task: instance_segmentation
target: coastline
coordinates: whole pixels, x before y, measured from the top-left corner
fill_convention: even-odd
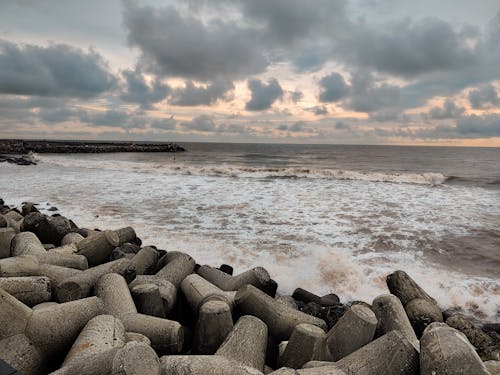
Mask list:
[[[133,228],[128,227],[116,230],[88,228],[80,228],[69,218],[41,213],[36,204],[26,203],[17,208],[7,206],[0,200],[0,227],[1,239],[0,282],[12,278],[0,309],[0,315],[17,326],[16,319],[10,312],[11,294],[22,299],[29,295],[40,298],[29,307],[52,302],[53,312],[69,303],[85,303],[93,298],[104,300],[105,312],[123,321],[126,330],[146,336],[152,346],[146,345],[152,356],[167,354],[160,358],[162,373],[173,373],[180,368],[201,369],[201,373],[217,369],[221,374],[240,373],[258,374],[282,367],[313,368],[324,366],[324,371],[341,374],[368,368],[371,374],[381,374],[389,370],[406,374],[418,374],[418,365],[442,369],[451,366],[467,366],[474,373],[488,374],[482,361],[498,361],[500,350],[499,325],[476,321],[453,310],[442,311],[434,298],[429,295],[404,272],[395,270],[386,277],[388,292],[372,301],[342,301],[334,294],[319,296],[299,287],[290,295],[276,295],[277,285],[265,268],[256,267],[234,276],[230,265],[222,265],[217,268],[198,264],[190,254],[173,251],[166,252],[150,244],[145,247]],[[171,342],[168,350],[160,344],[158,333],[163,323],[152,319],[148,328],[132,323],[133,317],[117,312],[133,298],[143,321],[151,316],[168,321]],[[85,334],[86,325],[103,315],[97,310],[77,327],[72,327],[73,337],[57,349],[61,357],[51,363],[63,366],[58,374],[76,370],[61,362],[71,346],[79,343],[76,333]],[[34,373],[30,361],[18,362],[12,356],[6,362],[27,374]],[[443,338],[450,342],[451,348],[442,348],[441,357],[431,355],[430,347]],[[213,329],[207,328],[213,324],[218,328],[224,328],[228,338],[223,342]],[[235,356],[234,348],[242,345],[253,349]],[[45,295],[38,290],[40,278],[44,278]],[[392,361],[392,350],[397,350],[400,361]],[[443,361],[442,357],[461,358],[454,362]],[[202,363],[198,363],[198,354],[208,355]],[[38,283],[30,284],[26,278],[38,278]],[[191,336],[180,332],[194,332],[194,342]],[[236,316],[234,328],[230,310]],[[117,304],[114,308],[106,307],[108,303]],[[42,354],[42,363],[49,358]],[[267,342],[267,332],[273,340]],[[209,324],[204,331],[200,325]],[[205,313],[207,320],[200,322]],[[117,293],[112,299],[109,293]]]

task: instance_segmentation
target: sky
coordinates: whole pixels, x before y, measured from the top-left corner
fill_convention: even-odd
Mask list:
[[[423,0],[418,2],[406,0],[108,0],[0,0],[0,138],[22,138],[234,142],[437,145],[464,146],[500,146],[500,2],[496,0]]]

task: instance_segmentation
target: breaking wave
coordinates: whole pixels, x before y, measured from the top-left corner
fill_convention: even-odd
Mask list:
[[[144,173],[155,173],[179,175],[187,175],[221,177],[266,179],[275,178],[298,178],[352,180],[375,182],[428,185],[434,186],[443,184],[447,181],[448,177],[440,173],[410,173],[391,171],[370,172],[339,169],[329,169],[290,167],[276,168],[220,165],[198,166],[179,163],[138,162],[124,161],[104,161],[89,159],[77,159],[50,155],[38,158],[42,162],[67,167],[98,169]]]

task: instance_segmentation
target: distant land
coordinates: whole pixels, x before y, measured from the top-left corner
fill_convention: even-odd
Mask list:
[[[0,140],[0,154],[28,154],[29,152],[42,153],[95,153],[118,152],[179,152],[186,151],[184,148],[174,143],[162,142],[150,143],[152,142],[108,141],[104,142],[100,141],[75,141],[69,140],[65,141],[57,140],[32,140],[10,139]]]

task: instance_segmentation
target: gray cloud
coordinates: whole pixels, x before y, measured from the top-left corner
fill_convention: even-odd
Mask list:
[[[246,109],[250,111],[259,111],[268,109],[272,106],[274,102],[280,98],[282,98],[284,93],[279,83],[276,79],[272,78],[267,82],[267,84],[257,79],[248,80],[248,87],[251,91],[251,100],[246,103]]]
[[[176,129],[177,125],[177,121],[175,120],[173,116],[169,117],[171,118],[156,119],[151,122],[151,127],[153,128],[165,130],[172,130]]]
[[[345,81],[343,77],[339,74],[334,72],[329,75],[322,78],[319,83],[320,84],[321,90],[319,98],[321,102],[336,102],[344,98],[349,94],[350,88]]]
[[[427,18],[414,23],[405,20],[384,30],[377,29],[363,24],[352,24],[347,36],[339,42],[337,57],[349,63],[353,63],[360,67],[369,67],[381,72],[410,78],[425,73],[460,69],[477,63],[474,50],[467,44],[463,34],[454,30],[447,22],[434,18]]]
[[[0,92],[7,94],[48,96],[59,97],[63,96],[85,98],[94,97],[115,87],[116,79],[110,72],[105,61],[97,52],[90,50],[86,52],[80,49],[66,45],[60,44],[43,47],[28,44],[22,45],[0,40]]]
[[[124,14],[124,20],[128,33],[128,40],[131,46],[138,47],[142,54],[141,62],[148,71],[163,75],[176,76],[205,81],[209,80],[243,78],[249,75],[263,72],[269,63],[259,46],[261,43],[254,29],[246,28],[235,22],[219,20],[212,22],[204,22],[190,15],[183,15],[173,7],[156,8],[148,7],[138,7],[128,2]]]
[[[493,85],[489,84],[474,90],[471,90],[468,95],[468,98],[472,107],[476,109],[480,109],[485,108],[489,106],[496,105],[500,105],[500,99],[497,90]]]
[[[208,115],[201,115],[194,118],[190,121],[180,124],[185,128],[189,130],[194,130],[198,131],[209,132],[216,131],[217,127],[213,117]]]
[[[196,86],[192,81],[185,81],[185,87],[174,89],[171,94],[169,101],[170,104],[181,106],[189,106],[210,105],[219,100],[227,100],[231,98],[229,94],[230,91],[234,90],[234,85],[231,81],[217,80],[219,81],[212,82],[207,85]]]
[[[456,118],[460,116],[465,112],[465,108],[457,106],[453,100],[448,98],[444,103],[443,107],[435,107],[431,108],[426,116],[428,118],[438,120]]]
[[[140,69],[136,68],[135,70],[126,70],[122,72],[124,78],[126,83],[126,88],[120,97],[126,102],[130,102],[140,104],[141,108],[146,109],[151,109],[153,104],[160,102],[165,99],[172,89],[168,85],[164,84],[157,78],[150,84],[147,83]]]
[[[313,113],[317,116],[327,115],[329,112],[328,113],[328,108],[325,106],[315,106],[313,107],[305,109]]]

